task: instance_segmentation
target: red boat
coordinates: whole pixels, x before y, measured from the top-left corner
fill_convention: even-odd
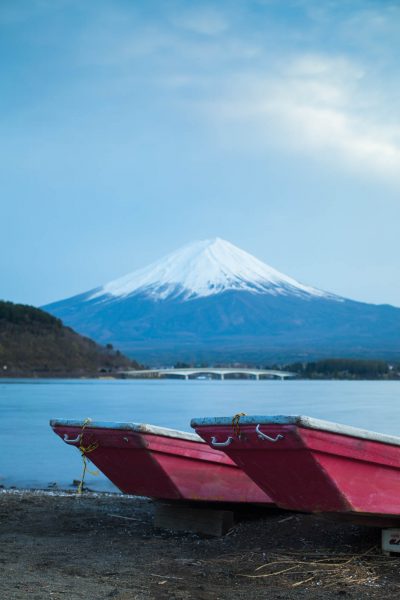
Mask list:
[[[272,505],[270,497],[264,492],[221,451],[209,448],[200,437],[195,434],[145,424],[62,420],[57,419],[50,421],[51,428],[68,444],[89,449],[88,458],[124,493],[147,496],[160,499],[234,503],[249,503]]]
[[[347,515],[351,518],[364,517],[375,524],[394,522],[398,524],[400,517],[400,438],[302,416],[243,416],[233,428],[231,418],[205,418],[192,420],[191,425],[211,447],[221,449],[265,491],[279,507],[298,511]]]

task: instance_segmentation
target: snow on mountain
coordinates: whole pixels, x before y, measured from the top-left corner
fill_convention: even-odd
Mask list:
[[[80,333],[102,344],[110,343],[128,355],[148,365],[168,365],[181,361],[197,364],[203,362],[261,364],[313,360],[324,357],[384,358],[398,362],[400,354],[400,309],[388,305],[376,306],[336,296],[302,284],[272,268],[226,241],[215,239],[190,244],[149,266],[99,288],[47,305],[46,310]]]
[[[177,298],[185,300],[215,295],[229,290],[244,291],[258,294],[307,296],[340,300],[341,298],[309,286],[304,285],[281,273],[227,241],[217,238],[210,240],[200,241],[189,244],[144,268],[135,271],[123,277],[110,282],[95,291],[88,299],[122,298],[141,293],[155,300],[163,300],[169,298]]]

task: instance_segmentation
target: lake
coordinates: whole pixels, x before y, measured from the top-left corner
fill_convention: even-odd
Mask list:
[[[6,486],[46,488],[53,481],[62,489],[70,489],[73,480],[81,477],[81,459],[78,451],[66,445],[49,427],[50,418],[71,418],[82,419],[89,417],[95,420],[144,422],[189,431],[191,417],[214,416],[230,416],[242,411],[248,414],[300,414],[400,436],[400,382],[344,381],[321,381],[187,380],[3,380],[0,384],[0,484]],[[105,477],[87,475],[86,482],[91,489],[117,491]]]

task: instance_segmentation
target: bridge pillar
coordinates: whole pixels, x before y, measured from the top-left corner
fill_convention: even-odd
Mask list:
[[[189,379],[189,375],[187,374],[185,374],[184,377],[185,380],[188,380]]]
[[[256,374],[255,377],[256,380],[259,380],[260,378],[259,374]]]
[[[221,380],[224,380],[225,379],[225,375],[222,373],[220,374]]]

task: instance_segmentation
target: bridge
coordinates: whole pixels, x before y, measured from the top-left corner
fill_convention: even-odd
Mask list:
[[[283,380],[295,376],[295,373],[277,370],[244,368],[176,368],[169,369],[167,368],[158,369],[138,370],[122,371],[125,376],[134,378],[159,377],[157,378],[168,377],[179,377],[185,379],[213,378],[222,380],[239,376],[258,380],[261,379],[279,379]]]

